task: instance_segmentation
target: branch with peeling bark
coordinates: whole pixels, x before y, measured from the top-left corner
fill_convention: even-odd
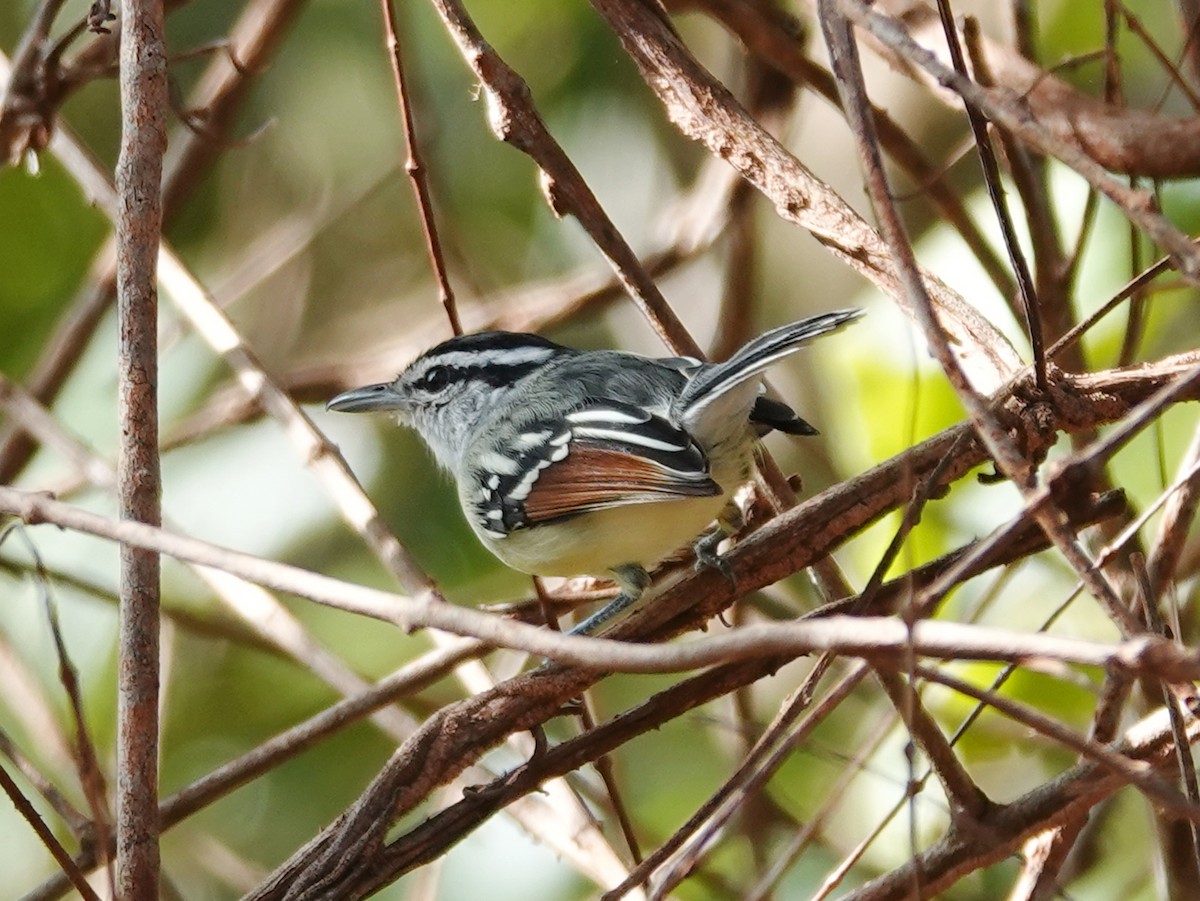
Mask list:
[[[886,246],[878,232],[752,118],[725,87],[696,61],[669,23],[650,4],[628,0],[593,0],[593,5],[608,22],[679,130],[730,164],[771,201],[780,217],[807,230],[839,259],[869,280],[913,316]],[[1007,339],[984,317],[932,273],[922,273],[937,307],[939,319],[980,391],[990,393],[1011,376],[1021,363]]]

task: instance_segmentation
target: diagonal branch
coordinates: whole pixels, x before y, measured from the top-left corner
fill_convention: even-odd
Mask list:
[[[841,197],[811,172],[747,113],[729,91],[697,62],[670,25],[649,3],[632,0],[592,0],[594,8],[606,19],[675,124],[687,136],[702,143],[714,155],[727,161],[771,201],[782,218],[807,230],[831,252],[897,302],[910,316],[914,316],[885,242]],[[1015,372],[1021,361],[1005,337],[977,311],[931,273],[922,274],[956,352],[975,380],[979,390],[990,393]]]

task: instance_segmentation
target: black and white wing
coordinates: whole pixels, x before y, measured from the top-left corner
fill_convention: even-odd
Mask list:
[[[524,429],[506,453],[491,451],[479,455],[479,494],[471,505],[485,531],[498,537],[518,529],[619,506],[693,497],[718,496],[723,490],[711,477],[705,452],[684,430],[663,418],[629,404],[609,401],[589,403],[559,418],[534,422]]]

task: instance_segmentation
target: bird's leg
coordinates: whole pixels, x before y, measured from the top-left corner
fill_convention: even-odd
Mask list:
[[[609,604],[570,630],[570,635],[592,635],[638,601],[652,582],[645,568],[638,564],[626,564],[613,568],[612,573],[621,592]]]
[[[740,506],[731,501],[720,513],[713,528],[701,535],[693,544],[696,569],[711,568],[718,571],[732,587],[736,587],[736,578],[729,564],[719,555],[717,550],[722,541],[736,534],[745,522]]]

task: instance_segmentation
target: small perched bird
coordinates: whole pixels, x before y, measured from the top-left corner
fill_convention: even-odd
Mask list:
[[[861,316],[859,309],[819,315],[774,329],[752,340],[723,363],[707,363],[691,358],[649,358],[627,352],[574,350],[533,334],[488,332],[451,338],[424,353],[393,381],[353,389],[330,399],[326,409],[344,412],[390,411],[420,435],[442,467],[454,477],[464,515],[483,544],[507,565],[529,574],[562,576],[612,574],[622,594],[574,631],[588,635],[636,601],[650,584],[647,568],[695,538],[698,562],[723,568],[715,549],[726,533],[723,526],[705,532],[752,474],[756,441],[770,430],[809,436],[817,431],[783,403],[764,397],[761,373],[773,363]]]

